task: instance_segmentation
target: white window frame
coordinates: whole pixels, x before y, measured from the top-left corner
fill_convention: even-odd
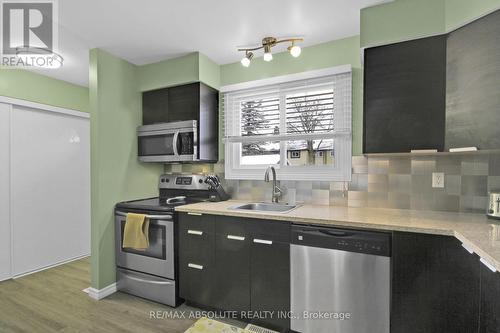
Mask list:
[[[313,180],[336,181],[350,181],[352,172],[352,133],[351,129],[352,109],[352,69],[350,65],[344,65],[330,68],[280,76],[267,79],[246,82],[222,87],[221,91],[224,95],[225,139],[225,177],[229,179],[242,179],[255,180],[262,179],[265,170],[269,165],[240,165],[241,145],[227,143],[234,143],[255,142],[257,137],[260,141],[280,141],[280,160],[284,162],[287,158],[286,141],[291,140],[303,140],[309,137],[315,139],[334,139],[335,164],[331,166],[284,166],[274,165],[277,171],[278,179],[285,180]],[[251,89],[255,91],[269,92],[270,97],[279,92],[279,85],[291,84],[291,86],[298,81],[319,79],[323,78],[327,79],[340,74],[348,74],[350,89],[342,96],[343,100],[334,97],[334,108],[339,110],[342,103],[343,112],[335,113],[335,123],[345,124],[343,129],[324,134],[291,134],[269,135],[254,137],[241,136],[241,126],[239,109],[235,108],[230,101],[238,99],[240,95],[244,95]],[[282,113],[281,122],[286,122],[285,111],[285,99],[282,95],[280,108]]]

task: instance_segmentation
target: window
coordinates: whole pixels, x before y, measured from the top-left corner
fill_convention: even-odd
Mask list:
[[[347,181],[351,178],[351,69],[349,65],[340,67],[251,82],[222,88],[224,95],[225,137],[225,157],[226,177],[232,179],[262,179],[264,170],[270,165],[276,166],[280,179]]]

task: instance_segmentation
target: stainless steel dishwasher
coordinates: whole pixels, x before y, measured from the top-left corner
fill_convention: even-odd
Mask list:
[[[291,262],[291,330],[303,333],[390,333],[390,275],[391,235],[387,233],[343,229],[294,225],[292,229]]]

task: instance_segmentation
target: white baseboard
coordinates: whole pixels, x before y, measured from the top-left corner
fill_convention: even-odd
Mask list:
[[[21,273],[13,276],[12,279],[16,279],[29,275],[49,269],[75,261],[90,257],[90,254],[85,254],[80,256],[79,256],[61,261],[38,269]]]
[[[117,285],[118,284],[114,283],[102,289],[97,289],[90,287],[82,290],[88,294],[88,296],[96,300],[100,300],[116,292],[117,290]]]

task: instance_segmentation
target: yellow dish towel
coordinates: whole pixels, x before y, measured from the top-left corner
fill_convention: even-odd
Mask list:
[[[145,214],[140,214],[128,213],[126,219],[122,247],[125,248],[131,248],[136,250],[140,250],[145,251],[149,246],[149,221]]]

